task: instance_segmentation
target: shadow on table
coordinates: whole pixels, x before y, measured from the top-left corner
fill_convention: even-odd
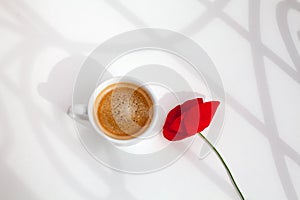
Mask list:
[[[72,56],[64,59],[56,65],[50,73],[46,83],[41,83],[38,87],[39,94],[48,101],[61,110],[62,114],[58,114],[54,111],[55,118],[57,122],[61,120],[65,121],[64,117],[71,119],[65,114],[67,109],[72,103],[72,94],[75,81],[81,65],[86,58],[80,55],[78,56]],[[109,187],[109,195],[104,199],[117,199],[115,198],[135,199],[133,195],[125,188],[124,182],[121,174],[104,168],[86,153],[79,152],[78,145],[70,144],[68,137],[60,135],[64,132],[60,130],[59,132],[53,132],[64,144],[79,159],[83,161],[81,162],[89,168],[92,172],[100,178],[98,179],[102,181]],[[76,180],[72,174],[68,170],[59,157],[52,152],[48,152],[47,154],[60,175],[64,178],[73,189],[81,193],[85,198],[92,199],[99,199],[99,197],[93,195],[82,186],[79,180]],[[69,132],[70,130],[66,128],[65,132]],[[45,143],[45,140],[41,143]]]
[[[190,26],[190,33],[196,33],[212,20],[217,18],[221,20],[249,42],[252,52],[256,78],[256,83],[258,87],[261,106],[263,108],[264,122],[262,122],[258,119],[246,108],[240,104],[238,100],[228,94],[228,98],[227,103],[238,113],[265,136],[269,141],[277,171],[287,199],[299,199],[295,187],[292,182],[285,158],[288,157],[299,166],[300,164],[300,157],[298,152],[297,152],[280,138],[274,115],[274,110],[267,81],[264,60],[262,60],[266,57],[276,64],[280,69],[292,79],[300,84],[299,65],[299,55],[295,48],[295,44],[291,40],[290,31],[286,25],[287,21],[286,15],[291,8],[299,11],[299,3],[296,1],[283,1],[278,4],[276,12],[277,22],[288,52],[295,66],[295,70],[281,58],[261,42],[260,17],[258,10],[260,10],[260,1],[257,0],[249,1],[249,31],[239,24],[222,10],[225,4],[220,1],[210,1],[202,0],[198,2],[207,7],[208,14],[201,17],[199,21]],[[77,146],[69,142],[67,133],[71,131],[63,125],[60,131],[61,135],[56,132],[52,127],[54,119],[42,112],[41,109],[34,104],[32,97],[24,95],[19,89],[2,78],[1,82],[8,86],[17,98],[22,94],[22,105],[28,115],[28,122],[36,134],[36,138],[41,144],[49,160],[53,166],[68,184],[77,192],[89,199],[100,199],[84,189],[79,181],[75,179],[65,166],[59,156],[53,153],[53,148],[50,144],[45,135],[45,127],[53,132],[57,138],[64,142],[67,147],[92,170],[99,176],[99,179],[104,180],[110,185],[115,185],[124,188],[124,182],[119,174],[112,173],[108,173],[97,166],[94,161],[77,149]],[[41,20],[42,18],[26,4],[19,2],[20,4],[7,7],[8,12],[17,13],[30,14],[27,19],[51,37],[55,45],[68,46],[67,51],[74,52],[73,46],[69,46],[70,42],[60,45],[64,39],[44,21]],[[60,93],[58,99],[55,99],[56,91],[67,91],[65,86],[56,83],[65,83],[61,80],[57,81],[49,89],[48,94],[42,83],[38,90],[42,97],[51,102],[61,110],[61,114],[54,115],[56,120],[61,121],[66,120],[64,112],[70,97],[68,91],[66,94]],[[7,172],[5,177],[12,180],[12,184],[16,184],[24,194],[28,194],[30,199],[35,199],[34,195],[29,191],[22,191],[27,190],[26,186],[15,183],[18,179],[15,175],[8,170],[6,165],[0,165],[3,166],[3,172]],[[223,181],[212,172],[209,172],[209,167],[205,169],[216,182],[220,182],[221,188],[229,188]],[[21,27],[5,22],[5,26],[14,31],[19,32]],[[30,40],[35,40],[35,34],[27,35],[21,32],[25,39]],[[130,21],[136,21],[139,25],[141,23],[137,16],[131,15]],[[60,77],[60,69],[56,69],[52,73],[54,77]],[[61,62],[74,63],[78,58],[70,58]],[[74,69],[68,66],[66,69],[62,69],[64,74],[70,69],[70,74],[74,73]],[[124,199],[133,197],[125,188]],[[119,7],[118,12],[122,13],[123,8],[115,4],[111,4],[112,7]],[[22,84],[28,85],[28,80],[24,79],[20,80]],[[31,30],[31,24],[26,22],[26,26]],[[35,55],[31,55],[28,59],[34,60]],[[23,66],[29,66],[33,63],[27,63]],[[42,36],[36,38],[43,39]],[[243,189],[247,190],[245,186]]]
[[[277,65],[280,69],[292,79],[298,83],[300,83],[300,75],[299,71],[300,61],[299,54],[296,48],[296,45],[293,40],[291,34],[288,24],[287,16],[289,11],[292,10],[300,11],[300,4],[296,1],[282,1],[277,4],[276,9],[276,15],[277,23],[282,39],[289,54],[296,70],[284,61],[280,56],[276,54],[269,48],[262,43],[261,34],[260,13],[256,12],[261,9],[261,4],[259,0],[249,1],[249,31],[228,15],[223,11],[224,3],[223,1],[219,1],[211,2],[203,0],[198,2],[207,7],[207,11],[211,10],[213,14],[208,14],[207,20],[201,21],[200,19],[198,26],[196,22],[192,28],[185,31],[193,33],[200,31],[208,22],[216,18],[221,20],[250,43],[253,60],[253,65],[255,73],[256,81],[258,88],[259,97],[264,117],[264,121],[262,122],[255,116],[234,97],[227,93],[227,103],[238,113],[252,125],[264,136],[268,139],[277,171],[280,180],[286,196],[289,199],[298,199],[298,196],[290,175],[285,158],[288,157],[300,166],[300,154],[280,138],[274,114],[274,109],[272,105],[272,100],[270,94],[265,67],[264,59],[267,58]],[[243,187],[244,189],[247,190],[247,187]]]
[[[26,199],[34,200],[39,200],[38,195],[33,192],[27,185],[29,183],[24,182],[18,178],[18,177],[12,169],[5,164],[0,161],[0,174],[1,178],[0,183],[0,195],[2,199],[23,199],[25,195]]]

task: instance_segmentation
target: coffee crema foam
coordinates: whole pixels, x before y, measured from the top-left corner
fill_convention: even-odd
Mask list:
[[[139,86],[132,83],[122,82],[113,84],[106,87],[103,91],[99,93],[96,99],[94,106],[94,113],[97,120],[98,125],[103,132],[107,135],[115,139],[126,140],[134,138],[142,134],[149,126],[151,122],[153,115],[153,102],[150,96],[144,89]]]

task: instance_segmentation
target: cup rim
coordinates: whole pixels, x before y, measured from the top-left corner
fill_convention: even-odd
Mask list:
[[[132,77],[126,76],[117,76],[119,77],[114,77],[106,80],[100,83],[94,90],[91,96],[90,97],[88,107],[88,112],[89,120],[93,127],[99,135],[100,135],[111,142],[118,145],[126,145],[135,144],[139,142],[140,141],[142,141],[141,136],[146,135],[153,129],[157,121],[158,117],[158,113],[156,104],[157,100],[153,94],[153,93],[149,87],[140,80]],[[108,86],[115,83],[119,83],[120,82],[126,82],[135,84],[142,87],[148,93],[150,97],[153,102],[153,116],[151,121],[147,129],[142,133],[136,137],[129,139],[124,140],[120,140],[115,138],[113,138],[105,134],[97,124],[94,114],[94,103],[97,97],[103,89],[104,89]]]

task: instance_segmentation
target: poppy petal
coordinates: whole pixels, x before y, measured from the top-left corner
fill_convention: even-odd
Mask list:
[[[177,132],[171,130],[167,128],[164,128],[163,131],[163,136],[167,139],[171,141],[174,139],[177,133]]]
[[[180,105],[177,106],[168,113],[165,123],[163,127],[163,134],[166,139],[173,141],[177,140],[181,140],[191,136],[203,130],[208,127],[220,103],[220,102],[216,101],[206,102],[204,103],[202,98],[198,98],[196,99],[189,100]]]
[[[172,124],[175,119],[181,115],[181,110],[180,105],[177,105],[176,107],[171,110],[168,114],[165,122],[164,127],[166,126],[168,127]]]
[[[201,132],[203,130],[208,127],[211,122],[214,115],[220,103],[221,102],[215,101],[210,101],[212,102],[207,102],[199,106],[200,113],[200,117],[199,124],[197,132]]]
[[[170,130],[177,132],[178,132],[181,124],[181,126],[184,125],[180,123],[182,123],[182,119],[181,118],[183,117],[180,116],[176,118],[169,127]]]
[[[203,99],[201,98],[195,98],[197,99],[192,99],[185,102],[181,105],[181,111],[182,113],[186,112],[195,106],[197,106],[203,103]]]
[[[199,106],[194,106],[193,108],[188,111],[189,112],[184,113],[183,119],[183,123],[187,132],[188,135],[195,135],[193,134],[197,133],[198,128],[200,119],[200,115]]]
[[[216,101],[211,101],[213,102],[208,102],[201,104],[197,107],[192,107],[189,111],[184,113],[182,119],[188,136],[191,136],[197,133],[202,131],[209,126],[218,106],[219,106],[220,102]]]

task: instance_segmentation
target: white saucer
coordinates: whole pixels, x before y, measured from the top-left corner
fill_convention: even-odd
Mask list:
[[[205,132],[212,143],[216,143],[221,133],[225,110],[225,95],[220,77],[215,67],[208,56],[196,42],[178,33],[168,30],[147,28],[127,32],[113,37],[102,44],[96,49],[91,54],[82,65],[82,67],[75,83],[73,95],[73,104],[87,104],[90,96],[93,91],[98,84],[107,79],[116,76],[127,76],[135,78],[150,86],[154,92],[159,104],[160,115],[161,119],[156,125],[152,135],[135,145],[124,147],[115,146],[103,138],[91,128],[87,122],[83,121],[75,122],[80,140],[87,151],[99,162],[113,169],[124,172],[131,173],[146,173],[155,171],[170,165],[183,155],[193,142],[194,137],[188,138],[184,140],[176,142],[170,142],[163,138],[161,131],[166,115],[173,107],[189,99],[197,97],[205,97],[205,100],[220,100],[221,104],[214,118],[213,122]],[[210,149],[205,144],[201,149],[200,157],[206,156]]]

